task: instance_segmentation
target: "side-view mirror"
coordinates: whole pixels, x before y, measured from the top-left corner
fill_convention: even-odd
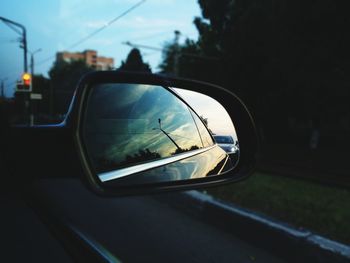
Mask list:
[[[83,180],[95,191],[101,194],[123,194],[156,192],[173,189],[192,189],[196,187],[212,185],[240,180],[246,177],[253,171],[257,146],[254,124],[250,115],[243,103],[231,92],[217,86],[201,82],[149,74],[114,72],[92,72],[83,77],[77,89],[66,123],[72,130],[77,151],[83,171]],[[227,143],[221,143],[217,140],[228,138]]]

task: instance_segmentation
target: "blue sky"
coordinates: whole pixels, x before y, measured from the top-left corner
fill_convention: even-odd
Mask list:
[[[67,49],[73,44],[107,23],[140,1],[140,0],[35,0],[28,1],[13,0],[0,2],[0,16],[7,18],[25,25],[27,29],[28,49],[34,51],[41,47],[42,51],[35,54],[35,72],[46,75],[53,63],[56,52],[64,50],[73,51],[82,51],[86,49],[96,49],[99,55],[113,57],[115,61],[115,66],[119,67],[123,59],[124,61],[131,48],[121,43],[126,41],[156,47],[162,47],[166,41],[171,41],[174,37],[174,30],[179,30],[181,34],[180,42],[186,38],[197,39],[198,34],[193,22],[194,16],[200,16],[200,10],[197,0],[146,0],[143,4],[96,35],[92,38],[73,49]],[[0,21],[0,79],[7,78],[5,82],[5,91],[7,96],[12,96],[15,81],[21,74],[23,70],[23,50],[19,48],[19,43],[15,41],[20,36]],[[145,49],[141,49],[144,61],[150,64],[153,71],[157,71],[157,66],[161,60],[161,52]],[[28,55],[28,63],[31,56]]]

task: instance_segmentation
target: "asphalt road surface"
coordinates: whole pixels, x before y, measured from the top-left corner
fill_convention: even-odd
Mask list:
[[[124,197],[107,198],[96,196],[86,189],[79,180],[70,179],[60,180],[45,180],[32,187],[38,199],[42,201],[42,207],[50,211],[59,218],[70,223],[77,229],[96,241],[123,262],[270,262],[284,262],[265,251],[240,240],[230,234],[195,219],[179,210],[175,209],[163,202],[158,201],[150,196]],[[41,218],[31,207],[23,197],[16,192],[12,193],[8,190],[1,194],[0,202],[2,214],[0,218],[1,246],[0,261],[13,262],[25,261],[30,262],[68,262],[70,258],[61,245],[46,227]]]

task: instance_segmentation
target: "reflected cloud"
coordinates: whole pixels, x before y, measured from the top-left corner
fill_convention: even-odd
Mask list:
[[[121,167],[135,163],[147,161],[156,158],[164,158],[187,151],[198,149],[203,147],[198,131],[188,107],[169,91],[162,87],[149,85],[129,84],[101,84],[94,88],[89,98],[88,107],[84,126],[85,134],[85,139],[88,143],[89,151],[96,161],[96,169],[103,171],[107,169]],[[100,166],[105,164],[105,168]]]
[[[211,131],[215,134],[226,135],[230,135],[237,138],[233,122],[224,107],[218,102],[212,98],[203,94],[196,92],[182,89],[174,88],[174,89],[183,99],[189,103],[193,109],[197,112],[199,116],[202,116],[208,120],[208,126]]]

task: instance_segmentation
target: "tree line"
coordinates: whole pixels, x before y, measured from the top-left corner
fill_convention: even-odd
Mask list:
[[[344,4],[337,1],[323,0],[316,1],[306,0],[220,0],[198,0],[203,16],[195,18],[194,22],[200,37],[196,40],[187,39],[181,46],[175,41],[168,42],[165,46],[161,71],[171,73],[177,72],[181,76],[207,81],[221,85],[239,95],[246,103],[253,114],[259,128],[259,132],[264,142],[271,143],[299,144],[306,147],[313,147],[312,140],[316,141],[316,147],[349,144],[350,120],[350,76],[349,72],[350,68],[350,36],[348,32],[350,17]]]
[[[162,73],[212,82],[231,90],[243,99],[254,116],[263,142],[270,143],[280,143],[299,144],[304,147],[311,147],[312,140],[316,141],[316,147],[338,145],[345,146],[349,145],[350,119],[350,107],[348,102],[350,98],[350,65],[349,36],[348,31],[350,20],[344,4],[328,0],[313,1],[309,0],[220,0],[198,0],[202,15],[193,19],[199,35],[197,40],[188,39],[182,44],[177,43],[178,37],[164,45],[163,59],[159,67]],[[41,102],[38,107],[42,111],[53,114],[65,114],[77,83],[83,74],[95,69],[88,66],[82,61],[65,62],[61,61],[55,63],[49,72],[49,79],[39,76],[34,77],[34,87],[42,91],[46,100]],[[119,70],[138,70],[151,72],[149,65],[143,61],[138,49],[132,49],[127,58],[121,65]]]

